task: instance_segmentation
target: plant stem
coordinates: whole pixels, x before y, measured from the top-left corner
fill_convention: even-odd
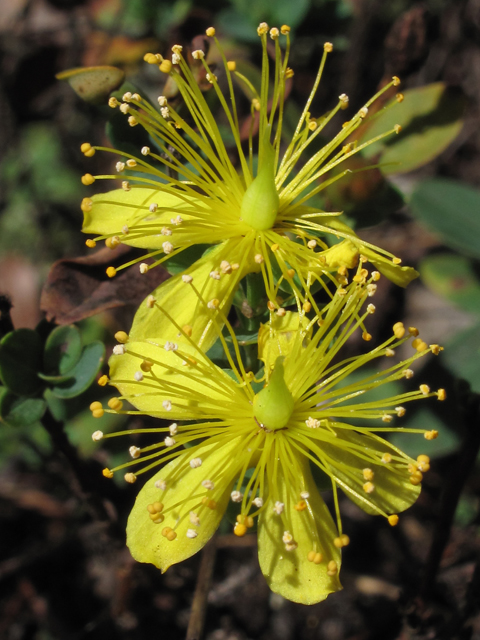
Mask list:
[[[190,617],[186,636],[186,640],[200,640],[203,633],[206,611],[208,593],[210,589],[211,581],[213,575],[216,553],[216,546],[214,538],[203,549],[195,591],[193,599]]]

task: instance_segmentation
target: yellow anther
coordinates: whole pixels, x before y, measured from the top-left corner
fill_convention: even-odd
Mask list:
[[[172,63],[170,60],[164,59],[159,66],[159,70],[164,73],[169,74],[172,68]]]
[[[285,72],[285,78],[288,79],[293,77],[294,76],[294,72],[292,68],[288,67],[287,68]]]
[[[182,328],[183,333],[187,336],[190,337],[192,334],[193,329],[192,328],[190,325],[184,325]]]
[[[393,332],[396,338],[399,339],[403,338],[405,334],[405,328],[402,322],[398,322],[394,324],[393,328]]]
[[[342,276],[347,276],[348,274],[348,269],[344,266],[340,266],[337,271],[338,274]]]
[[[153,363],[147,360],[145,360],[140,364],[140,368],[143,372],[147,373],[150,372],[153,366]]]
[[[121,410],[123,406],[123,402],[118,398],[114,397],[114,398],[109,399],[108,403],[109,408],[115,411],[119,411]]]
[[[270,28],[270,35],[271,39],[275,40],[279,38],[280,33],[279,29],[275,27],[274,26],[271,30]]]
[[[93,204],[93,201],[89,198],[83,198],[80,207],[83,212],[90,212],[92,208]]]
[[[268,24],[265,22],[261,22],[263,23],[260,23],[257,29],[257,33],[260,37],[261,36],[267,33],[269,28]]]
[[[311,301],[306,300],[303,304],[303,310],[305,313],[309,313],[311,310],[312,306],[310,302]]]
[[[392,79],[393,86],[399,86],[401,82],[399,78],[397,76],[393,76]]]
[[[422,352],[428,349],[428,347],[427,343],[419,338],[417,338],[412,341],[412,347],[418,351],[416,352]]]
[[[109,381],[109,379],[107,375],[103,375],[98,379],[97,384],[102,387],[107,385]]]
[[[90,143],[83,143],[80,148],[82,152],[87,157],[93,157],[95,154],[95,150],[91,145]]]
[[[166,518],[160,513],[150,513],[150,515],[149,516],[152,521],[157,524],[161,524],[164,520]]]
[[[394,126],[394,130],[396,134],[399,134],[402,130],[402,128],[400,124],[395,124]],[[396,258],[395,260],[394,258],[394,264],[395,262]]]
[[[276,308],[276,304],[273,302],[269,300],[267,303],[267,308],[271,311],[273,312]]]
[[[392,461],[392,457],[390,453],[384,453],[382,456],[381,461],[384,463],[389,463]]]
[[[333,44],[329,42],[325,42],[327,43],[324,43],[324,47],[323,47],[325,52],[332,52],[333,50]]]
[[[106,238],[105,243],[106,247],[112,250],[114,249],[121,244],[120,238],[117,236],[112,236],[114,237]]]
[[[230,72],[234,72],[236,69],[236,62],[234,61],[228,61],[227,63],[227,67]]]
[[[113,473],[110,469],[106,468],[104,470],[103,468],[102,475],[105,477],[110,479],[113,478]]]
[[[307,504],[304,499],[295,504],[294,507],[294,509],[299,512],[303,511],[307,508]]]
[[[321,553],[317,552],[316,554],[315,552],[315,556],[313,559],[313,563],[317,565],[321,563],[323,559],[323,557]]]
[[[175,533],[171,527],[165,527],[162,531],[162,536],[166,537],[168,541],[173,541],[177,536],[176,531]]]
[[[128,339],[128,334],[124,331],[117,331],[114,336],[116,341],[123,344],[127,343]]]
[[[114,97],[113,96],[109,98],[108,103],[109,107],[114,108],[115,108],[119,105],[119,101]]]
[[[216,31],[214,27],[210,27],[206,29],[206,34],[208,37],[212,37],[215,36]]]
[[[374,492],[375,488],[375,485],[371,482],[369,481],[363,484],[363,489],[366,493],[370,494]]]
[[[218,308],[220,303],[219,299],[214,298],[207,303],[207,307],[210,309],[216,309]]]
[[[92,411],[92,416],[95,418],[99,418],[103,417],[104,413],[103,407],[102,409],[97,409]]]
[[[372,335],[365,331],[365,332],[362,333],[362,338],[363,340],[368,342],[369,341],[372,339]]]
[[[419,387],[419,389],[423,395],[428,395],[430,392],[430,388],[429,386],[425,384],[421,384]]]
[[[372,276],[372,280],[375,281],[375,282],[380,280],[381,276],[380,272],[376,271],[373,271],[371,275]]]
[[[289,278],[292,279],[294,278],[295,274],[295,270],[293,269],[288,269],[286,273]]]
[[[281,26],[280,30],[283,36],[284,35],[289,34],[291,29],[289,25],[284,24],[284,25]]]
[[[429,346],[433,355],[439,355],[440,351],[444,350],[442,349],[444,348],[439,346],[441,345],[435,344],[434,344],[429,345]]]
[[[253,98],[251,103],[255,111],[260,111],[261,105],[259,99],[255,98]]]
[[[421,454],[417,456],[417,462],[421,463],[425,463],[429,464],[430,463],[430,459],[428,455],[424,454]]]
[[[343,545],[340,537],[336,537],[333,542],[335,547],[338,548],[342,548]]]
[[[393,514],[389,516],[388,517],[387,519],[390,526],[395,526],[397,525],[399,520],[399,516],[395,514]]]
[[[338,569],[336,561],[332,560],[328,562],[327,569],[327,575],[332,576],[336,575],[338,573]]]
[[[404,98],[404,94],[402,93],[397,93],[396,95],[396,99],[398,103],[399,103],[403,102]]]
[[[374,477],[374,473],[372,469],[368,468],[364,468],[362,472],[363,474],[363,478],[367,481],[372,481]]]
[[[419,471],[418,470],[413,473],[412,474],[409,479],[411,484],[415,486],[420,484],[422,482],[423,478],[423,474]]]
[[[92,412],[103,408],[101,402],[97,401],[95,401],[90,404],[89,408]]]
[[[275,244],[272,244],[270,248],[272,252],[276,252],[279,248],[280,247],[278,243],[273,243]]]
[[[254,257],[254,259],[257,264],[261,264],[264,262],[264,258],[262,254],[256,254]]]
[[[161,513],[159,512],[163,511],[164,507],[163,503],[159,502],[155,502],[150,505],[154,510],[154,512]]]
[[[247,516],[245,519],[244,523],[247,527],[248,528],[252,528],[254,525],[254,518],[251,516]]]
[[[437,430],[431,430],[424,433],[424,435],[425,439],[430,440],[436,439],[438,436],[439,435]]]
[[[152,53],[146,53],[143,58],[143,60],[149,64],[158,64],[158,60],[156,55]]]
[[[316,554],[317,553],[313,550],[312,550],[307,554],[307,558],[309,562],[313,562]]]
[[[318,126],[316,120],[311,120],[308,124],[308,129],[313,132],[314,131],[315,131]]]
[[[92,248],[96,247],[96,243],[95,240],[91,239],[87,239],[85,243],[87,247]]]
[[[216,501],[205,496],[206,497],[202,498],[202,503],[209,508],[213,510],[215,510],[217,505]]]
[[[398,265],[402,263],[402,260],[400,258],[396,257],[395,256],[392,260],[392,262],[394,265]]]
[[[134,473],[128,472],[124,475],[124,477],[125,481],[130,484],[136,483],[137,477]]]
[[[437,392],[437,398],[439,401],[443,401],[447,398],[445,389],[439,389]]]
[[[237,522],[234,527],[234,534],[239,537],[243,537],[246,533],[247,531],[247,527],[245,524]]]
[[[343,533],[340,537],[340,538],[342,542],[342,546],[348,546],[350,543],[350,539],[348,535],[344,534]]]
[[[83,184],[86,186],[88,186],[94,183],[95,181],[95,179],[91,174],[87,173],[88,174],[83,175],[81,179],[82,184]]]
[[[112,266],[111,266],[106,269],[106,273],[109,278],[113,278],[116,274],[117,273],[115,268]]]
[[[413,327],[409,327],[408,330],[410,335],[417,337],[419,334],[419,332],[417,328]]]

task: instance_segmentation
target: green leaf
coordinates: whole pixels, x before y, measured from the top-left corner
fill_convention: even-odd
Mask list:
[[[480,314],[480,281],[476,275],[471,261],[465,257],[452,254],[443,253],[429,256],[420,263],[420,273],[425,284],[435,293],[445,298],[465,311],[473,313]]]
[[[21,396],[32,396],[41,388],[42,384],[37,375],[42,366],[42,343],[37,333],[29,329],[18,329],[7,334],[0,342],[0,377],[4,385],[12,392]]]
[[[410,204],[412,213],[440,236],[443,242],[448,246],[474,258],[480,258],[480,245],[478,241],[480,234],[480,191],[452,180],[436,178],[423,181],[417,187],[412,194]]]
[[[92,383],[104,360],[105,350],[103,343],[99,342],[93,342],[84,348],[79,361],[69,373],[71,377],[71,381],[65,382],[58,385],[52,389],[53,394],[59,398],[71,398],[77,396],[88,388]]]
[[[78,362],[82,352],[82,340],[79,330],[73,325],[64,325],[56,328],[52,331],[46,341],[44,353],[44,369],[47,374],[63,376],[69,372]]]
[[[85,67],[70,69],[57,74],[56,79],[67,81],[78,96],[87,102],[98,104],[105,102],[109,94],[116,89],[122,84],[125,74],[121,69],[111,66],[96,66],[92,67]]]
[[[468,381],[475,392],[480,393],[480,323],[474,326],[458,333],[445,345],[445,349],[442,355],[442,361],[455,375]]]
[[[35,423],[42,418],[46,405],[43,399],[39,398],[31,398],[19,397],[9,392],[4,387],[0,391],[0,422],[8,425],[12,427],[17,427],[28,426]]]
[[[448,87],[443,83],[436,83],[404,91],[404,101],[396,104],[396,98],[374,119],[361,138],[362,143],[390,130],[398,123],[403,127],[399,135],[393,134],[366,148],[363,154],[370,158],[380,153],[381,171],[386,175],[409,172],[428,163],[440,154],[458,135],[463,125],[463,115],[466,103],[465,97],[459,92]]]

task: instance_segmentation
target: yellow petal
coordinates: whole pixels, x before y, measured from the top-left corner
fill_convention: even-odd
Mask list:
[[[419,273],[412,267],[396,265],[390,260],[376,253],[370,249],[362,246],[360,250],[362,254],[366,256],[373,266],[381,273],[392,282],[397,285],[405,288],[411,281],[419,277]]]
[[[394,463],[373,463],[363,456],[374,455],[379,460],[385,452],[395,457],[397,455],[385,440],[381,442],[367,435],[362,435],[354,431],[340,428],[340,423],[331,423],[337,435],[333,443],[321,442],[319,446],[328,459],[336,476],[349,487],[349,491],[342,487],[347,496],[365,511],[373,515],[379,514],[369,503],[375,505],[387,514],[394,514],[404,511],[416,501],[420,492],[420,486],[414,486],[409,479],[411,474],[404,465],[400,467]],[[373,481],[374,489],[371,493],[366,493],[363,488],[365,481],[362,471],[369,467],[374,473]],[[358,454],[346,449],[348,442],[356,446],[361,450]]]
[[[216,339],[218,334],[211,319],[214,309],[210,309],[201,303],[192,286],[199,292],[206,304],[218,300],[218,307],[227,316],[239,282],[246,274],[259,270],[260,266],[255,262],[253,250],[254,238],[253,234],[241,239],[231,239],[212,249],[186,271],[169,279],[151,293],[158,303],[175,321],[179,327],[191,327],[191,338],[206,352]],[[168,340],[180,343],[188,342],[184,336],[178,336],[179,331],[158,307],[149,308],[146,301],[140,305],[135,317],[130,334],[132,340]],[[227,273],[222,272],[221,264],[225,261],[236,268]],[[185,275],[193,277],[192,284],[185,283],[183,279]],[[210,276],[215,271],[219,273],[219,280]],[[217,322],[218,330],[223,326],[220,317]]]
[[[181,198],[173,194],[161,192],[156,189],[137,187],[133,187],[128,192],[121,189],[102,194],[92,196],[92,206],[90,211],[84,211],[84,223],[82,229],[84,233],[103,235],[117,234],[121,236],[124,244],[136,247],[152,249],[162,248],[162,244],[171,238],[161,235],[160,230],[163,225],[171,226],[170,219],[179,215],[186,221],[196,212],[203,210],[207,211],[204,204],[201,200],[185,196]],[[182,245],[189,243],[188,235],[182,232]],[[141,238],[136,231],[135,224],[142,224]],[[149,208],[154,203],[159,206],[155,212],[151,212]],[[123,237],[122,230],[125,226],[129,228],[129,233]],[[152,227],[150,232],[148,226]]]
[[[261,324],[258,336],[258,358],[263,361],[268,375],[275,363],[278,357],[288,355],[295,345],[295,340],[298,339],[298,331],[307,324],[305,317],[295,312],[287,311],[285,316],[272,315],[270,322],[265,324]]]
[[[298,460],[298,467],[303,477],[305,490],[311,495],[307,501],[307,508],[302,511],[297,511],[292,507],[300,500],[293,486],[279,475],[274,499],[285,503],[284,519],[273,511],[271,498],[259,517],[258,534],[259,560],[261,569],[271,590],[292,601],[304,604],[312,604],[322,601],[331,593],[342,589],[337,572],[335,575],[328,575],[328,562],[334,561],[339,571],[341,562],[341,552],[334,546],[333,541],[337,536],[337,530],[328,509],[319,494],[314,482],[307,462]],[[294,550],[287,551],[282,538],[287,527],[298,547]],[[319,565],[308,560],[308,554],[314,549],[324,557]]]
[[[209,417],[218,417],[218,402],[227,407],[230,400],[216,384],[217,380],[232,389],[232,412],[237,405],[233,401],[235,397],[235,382],[221,369],[210,363],[212,374],[208,377],[198,368],[208,366],[206,357],[189,345],[182,344],[176,353],[185,356],[185,361],[196,361],[196,365],[182,365],[183,358],[150,341],[129,341],[126,345],[127,351],[122,355],[113,355],[110,359],[110,379],[124,397],[139,410],[155,417],[178,420],[196,420]],[[153,363],[152,371],[159,380],[159,384],[149,379],[150,373],[145,373],[142,381],[135,382],[135,374],[141,371],[141,365],[143,360]],[[172,408],[166,409],[162,403],[169,400]]]
[[[169,463],[145,484],[138,495],[127,524],[127,544],[134,559],[140,562],[152,563],[164,572],[172,565],[182,561],[198,552],[212,536],[218,527],[228,503],[233,479],[222,482],[221,491],[219,486],[212,490],[208,490],[201,484],[203,480],[211,479],[222,462],[232,456],[239,443],[238,438],[233,440],[224,439],[223,443],[209,444],[195,450],[188,449],[179,457]],[[157,502],[163,503],[164,520],[159,523],[153,522],[146,507]],[[167,527],[173,529],[177,535],[175,539],[170,541],[161,532]],[[202,503],[202,497],[215,500],[217,506],[213,509]],[[202,466],[191,469],[190,460],[195,457],[202,459]],[[198,526],[191,523],[189,516],[191,511],[197,515],[200,522]],[[155,486],[155,481],[165,481],[167,490],[163,491]],[[189,529],[197,533],[197,537],[186,537]]]

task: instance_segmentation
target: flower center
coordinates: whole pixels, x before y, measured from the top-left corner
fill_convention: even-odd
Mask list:
[[[285,382],[284,375],[283,357],[279,357],[276,362],[267,387],[263,389],[254,397],[253,404],[254,415],[258,423],[269,430],[277,430],[286,427],[294,409],[294,401],[292,395]]]

